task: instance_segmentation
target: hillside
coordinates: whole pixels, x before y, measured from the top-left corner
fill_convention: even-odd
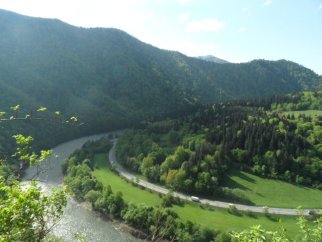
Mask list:
[[[138,121],[181,112],[199,103],[210,103],[230,99],[268,96],[274,94],[317,89],[321,87],[322,78],[310,70],[295,63],[283,60],[277,61],[256,60],[248,63],[223,65],[190,58],[177,52],[165,51],[144,43],[120,30],[97,28],[78,28],[54,19],[31,18],[0,9],[0,72],[1,100],[1,110],[20,103],[28,110],[35,109],[42,105],[52,110],[59,110],[67,116],[77,114],[84,124],[75,130],[62,133],[57,125],[46,131],[47,140],[42,144],[52,145],[73,136],[129,126]],[[42,128],[24,127],[29,132],[42,134]],[[49,134],[55,134],[54,138]]]
[[[236,200],[242,202],[250,202],[242,194],[246,187],[237,184],[239,182],[255,180],[247,177],[245,173],[240,173],[240,169],[262,177],[281,180],[299,185],[311,186],[321,189],[322,127],[321,129],[322,92],[306,92],[283,96],[276,96],[266,99],[231,101],[225,103],[208,106],[201,106],[195,113],[176,119],[142,124],[124,134],[120,139],[116,147],[117,155],[117,160],[130,170],[141,173],[151,181],[163,184],[171,188],[188,193],[212,196],[232,197]],[[227,175],[239,173],[240,180],[232,180]],[[228,180],[229,185],[237,189],[232,190],[225,188]],[[257,178],[258,183],[268,183]],[[260,193],[265,194],[264,189],[264,184]]]
[[[222,59],[215,56],[209,55],[205,55],[207,56],[198,56],[197,58],[207,61],[213,62],[216,63],[221,64],[230,63],[227,61]]]

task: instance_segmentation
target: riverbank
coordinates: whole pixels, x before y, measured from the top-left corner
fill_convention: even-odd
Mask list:
[[[125,233],[131,234],[134,238],[139,239],[146,240],[148,237],[148,235],[141,231],[125,223],[120,219],[114,218],[113,216],[106,214],[104,214],[94,209],[90,202],[86,201],[78,201],[74,198],[71,198],[76,202],[78,203],[85,209],[92,212],[93,213],[98,217],[107,222],[111,222],[116,229],[121,231]]]
[[[125,232],[114,225],[112,221],[106,220],[99,216],[91,210],[81,205],[73,199],[69,199],[63,215],[58,224],[53,229],[52,233],[55,237],[60,238],[64,241],[70,242],[75,241],[74,235],[79,233],[86,235],[87,241],[104,242],[137,242],[142,241]],[[111,134],[115,136],[121,131],[116,131],[114,132],[88,136],[66,142],[57,146],[52,149],[55,155],[43,162],[42,167],[47,171],[43,173],[38,177],[41,182],[39,184],[46,189],[50,189],[62,186],[63,182],[63,177],[61,165],[63,161],[69,157],[75,150],[81,148],[84,143],[90,140],[96,140],[104,136]],[[33,177],[36,171],[36,167],[31,167],[26,170],[23,180],[28,181]]]

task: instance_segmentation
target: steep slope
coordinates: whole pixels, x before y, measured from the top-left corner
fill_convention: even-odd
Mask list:
[[[10,99],[29,104],[33,107],[42,105],[54,110],[59,110],[67,115],[77,113],[85,124],[81,128],[81,133],[89,133],[126,126],[136,121],[178,112],[196,103],[211,103],[221,100],[236,98],[260,97],[278,93],[283,93],[318,88],[321,84],[321,78],[310,70],[291,62],[281,61],[276,62],[259,60],[243,64],[218,64],[187,57],[177,52],[164,51],[142,42],[120,30],[98,28],[88,29],[75,27],[54,19],[31,18],[6,11],[0,10],[0,80],[11,89]],[[4,97],[7,93],[1,92],[1,109],[12,105],[12,101]],[[22,95],[31,100],[21,100]]]

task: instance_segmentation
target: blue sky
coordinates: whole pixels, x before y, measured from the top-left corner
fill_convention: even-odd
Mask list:
[[[270,60],[285,59],[299,63],[322,75],[322,0],[54,0],[0,0],[0,8],[32,16],[53,18],[57,18],[73,25],[87,27],[112,27],[121,29],[143,41],[164,49],[176,50],[190,56],[194,56],[211,54],[232,62],[245,62],[254,59],[266,59]]]

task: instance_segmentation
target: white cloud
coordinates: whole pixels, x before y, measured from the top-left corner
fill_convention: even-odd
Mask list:
[[[44,17],[57,18],[74,25],[88,27],[113,27],[125,29],[130,29],[140,25],[148,20],[151,14],[143,8],[148,1],[149,0],[120,0],[116,1],[106,0],[93,0],[89,1],[83,0],[58,0],[54,1],[32,0],[27,1],[21,0],[3,0],[1,3],[1,8],[7,9],[31,16]]]
[[[178,18],[180,22],[184,22],[188,20],[189,18],[189,13],[187,12],[183,12],[185,13],[181,13],[178,17]]]
[[[319,6],[319,9],[322,10],[322,2]]]
[[[246,31],[246,27],[245,26],[241,26],[238,31],[239,32],[245,32]]]
[[[268,6],[272,4],[272,0],[267,0],[264,2],[264,6]]]
[[[211,19],[206,19],[196,20],[188,22],[185,28],[185,31],[190,32],[215,32],[219,31],[224,28],[225,24],[225,22],[217,20],[218,19],[209,18]]]

